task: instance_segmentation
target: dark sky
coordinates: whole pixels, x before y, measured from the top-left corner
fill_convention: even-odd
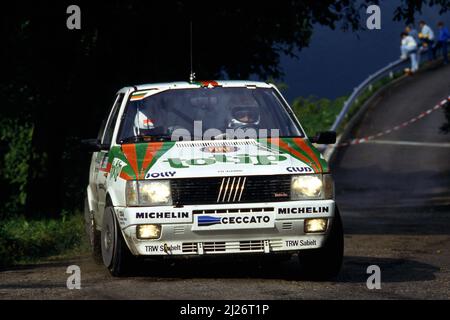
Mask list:
[[[309,48],[305,48],[299,55],[299,60],[286,57],[282,57],[282,66],[285,73],[284,81],[288,86],[288,90],[283,93],[290,103],[295,97],[314,95],[320,97],[333,98],[351,93],[352,89],[378,69],[399,58],[400,54],[400,33],[404,27],[404,23],[393,21],[393,11],[399,1],[383,1],[381,5],[381,30],[364,30],[357,33],[345,32],[338,30],[334,31],[320,26],[315,27]],[[440,17],[438,13],[438,7],[433,8],[425,8],[422,13],[416,15],[416,22],[424,18],[436,32],[436,25],[439,20],[443,20],[447,26],[450,25],[450,13]]]

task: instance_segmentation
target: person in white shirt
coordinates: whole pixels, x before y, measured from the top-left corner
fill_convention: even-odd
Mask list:
[[[411,72],[413,73],[417,71],[418,69],[417,50],[418,46],[417,43],[412,36],[408,35],[406,32],[402,32],[401,35],[401,57],[402,59],[406,59],[409,57],[411,60]]]
[[[419,22],[420,29],[419,38],[421,39],[423,47],[429,48],[428,49],[428,55],[430,60],[434,60],[435,58],[435,36],[433,31],[423,20]]]

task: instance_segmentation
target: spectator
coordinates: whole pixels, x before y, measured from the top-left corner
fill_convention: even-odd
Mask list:
[[[407,59],[408,55],[411,60],[411,73],[415,73],[418,69],[417,52],[417,43],[412,36],[408,35],[408,33],[402,31],[401,36],[401,58],[403,59]]]
[[[435,36],[433,31],[423,20],[419,22],[420,29],[419,38],[421,39],[423,47],[428,48],[428,52],[429,60],[434,60],[435,58],[435,45],[434,47],[435,40]]]
[[[448,64],[448,41],[450,38],[450,34],[448,28],[444,26],[444,24],[441,20],[438,24],[438,27],[439,31],[437,41],[436,50],[441,49],[443,57],[444,64]]]
[[[405,28],[405,32],[409,34],[408,35],[412,36],[418,45],[420,43],[419,34],[417,30],[411,25],[407,25]]]

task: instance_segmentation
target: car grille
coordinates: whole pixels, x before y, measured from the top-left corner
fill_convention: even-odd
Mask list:
[[[213,204],[234,203],[271,202],[285,201],[290,199],[291,176],[287,175],[280,175],[278,176],[258,176],[236,177],[212,178],[201,178],[175,179],[171,180],[172,198],[174,204],[179,205]]]
[[[238,253],[265,252],[265,242],[271,249],[275,249],[279,250],[283,248],[283,240],[279,239],[274,239],[272,240],[257,240],[235,241],[206,242],[202,243],[192,242],[186,242],[182,243],[182,252],[188,254],[198,254],[200,253],[205,254]],[[201,245],[202,249],[200,251],[199,249]]]

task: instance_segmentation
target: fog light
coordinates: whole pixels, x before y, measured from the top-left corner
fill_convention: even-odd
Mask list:
[[[144,225],[138,225],[136,231],[136,235],[138,239],[157,239],[160,237],[161,231],[161,227],[160,225],[146,224]]]
[[[325,232],[327,228],[327,224],[328,220],[324,218],[315,218],[313,219],[305,219],[304,225],[304,229],[305,233],[321,233]]]

